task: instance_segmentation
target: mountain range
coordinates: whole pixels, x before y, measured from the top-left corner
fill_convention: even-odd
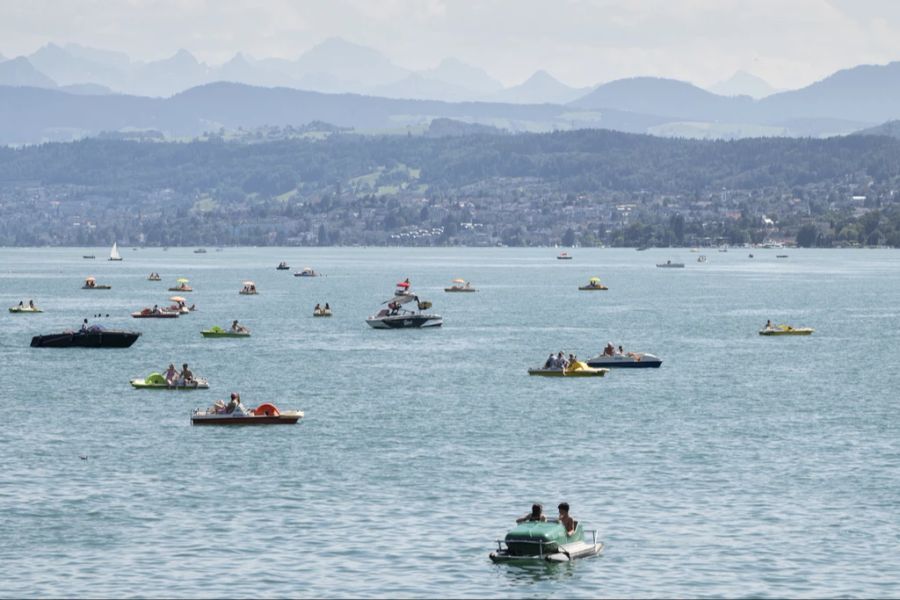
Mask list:
[[[516,132],[598,128],[676,137],[727,138],[762,136],[822,136],[846,134],[900,118],[900,62],[850,67],[804,88],[774,93],[765,82],[744,71],[716,86],[719,94],[680,80],[651,77],[624,78],[585,89],[565,85],[544,71],[538,71],[518,86],[505,87],[482,69],[450,58],[431,69],[413,72],[396,65],[378,51],[336,38],[323,42],[296,59],[258,59],[239,53],[222,65],[208,66],[183,49],[167,59],[150,62],[134,62],[126,54],[72,45],[47,45],[27,57],[0,59],[0,144],[22,144],[91,136],[103,131],[155,129],[170,137],[196,136],[203,132],[274,125],[302,125],[317,120],[365,132],[424,132],[433,119],[449,119]]]

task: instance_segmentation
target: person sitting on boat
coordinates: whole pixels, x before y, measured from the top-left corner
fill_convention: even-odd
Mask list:
[[[617,349],[617,354],[622,355],[624,355],[624,350],[622,345],[619,345]]]
[[[603,354],[605,356],[613,356],[615,352],[615,348],[612,342],[608,342],[608,343],[604,349]]]
[[[395,315],[399,313],[400,304],[396,302],[392,301],[388,304],[388,308],[390,309],[390,313],[391,315]]]
[[[330,311],[330,306],[328,302],[326,302],[324,309],[326,312]]]
[[[160,312],[159,306],[155,304],[152,310],[152,314],[159,314]]]
[[[565,355],[562,351],[559,351],[557,355],[557,368],[566,369],[568,365]]]
[[[532,512],[526,514],[521,517],[516,519],[516,523],[529,522],[545,522],[546,518],[542,513],[543,508],[541,504],[537,503],[532,505]]]
[[[321,308],[319,303],[317,303],[314,309],[314,313],[317,314],[318,314],[321,312]]]
[[[543,367],[545,369],[551,369],[555,368],[556,364],[555,355],[551,352]]]
[[[194,378],[193,374],[189,369],[187,363],[184,363],[180,375],[182,385],[188,385],[194,383]]]
[[[20,301],[18,305],[19,309],[24,308],[24,301]]]
[[[194,304],[192,304],[189,309],[189,311],[195,311],[196,309],[196,305]]]
[[[772,320],[767,320],[767,322],[764,328],[766,330],[774,329],[773,328],[774,326],[773,325],[771,321]]]
[[[570,353],[568,357],[567,364],[567,366],[572,366],[576,363],[577,359],[577,358],[574,354]]]
[[[569,514],[570,508],[568,502],[562,502],[558,505],[559,515],[558,520],[560,524],[562,524],[566,530],[567,535],[570,536],[575,534],[576,522]]]
[[[240,404],[240,397],[238,393],[232,392],[230,396],[230,401],[226,407],[225,411],[228,415],[234,412]]]
[[[170,364],[164,374],[165,379],[167,384],[171,387],[176,385],[179,375],[173,364]]]

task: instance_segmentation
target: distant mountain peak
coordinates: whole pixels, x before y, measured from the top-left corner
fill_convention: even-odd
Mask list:
[[[761,78],[753,74],[743,70],[738,70],[728,79],[720,82],[710,87],[708,91],[725,96],[749,96],[755,99],[759,99],[772,94],[778,91],[767,82]]]

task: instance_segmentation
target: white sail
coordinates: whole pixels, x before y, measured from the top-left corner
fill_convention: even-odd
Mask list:
[[[122,259],[118,251],[116,242],[114,242],[110,252],[109,261],[121,261]]]

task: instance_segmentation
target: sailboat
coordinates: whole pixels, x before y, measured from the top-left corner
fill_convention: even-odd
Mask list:
[[[115,241],[110,252],[109,261],[121,261],[123,260],[118,251],[117,244]]]

